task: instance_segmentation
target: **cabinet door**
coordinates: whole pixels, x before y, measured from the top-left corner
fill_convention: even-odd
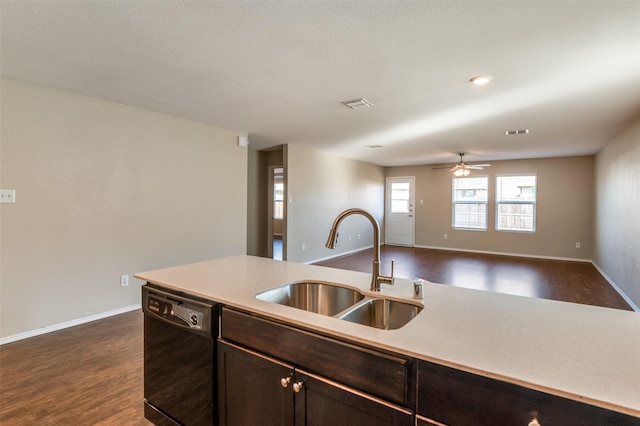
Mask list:
[[[295,383],[297,392],[295,397],[296,425],[315,426],[352,426],[356,425],[379,426],[412,426],[412,412],[403,408],[319,376],[297,369],[295,376]]]
[[[640,418],[638,418],[526,388],[517,385],[483,377],[451,368],[421,361],[418,367],[418,395],[417,414],[451,425],[482,425],[493,426],[501,424],[506,425],[528,425],[533,411],[537,413],[538,421],[544,426],[640,426]]]
[[[294,426],[294,394],[291,388],[291,383],[287,383],[288,378],[291,382],[293,378],[293,367],[263,355],[219,340],[218,345],[218,361],[219,423],[223,426]],[[282,379],[286,379],[284,383],[280,383]]]

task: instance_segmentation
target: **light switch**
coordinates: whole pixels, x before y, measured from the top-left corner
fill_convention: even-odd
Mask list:
[[[15,203],[15,193],[16,191],[12,189],[1,189],[0,192],[0,203]]]

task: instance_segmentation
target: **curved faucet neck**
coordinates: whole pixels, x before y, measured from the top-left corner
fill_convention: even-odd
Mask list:
[[[380,282],[393,283],[393,260],[392,263],[392,273],[390,277],[382,276],[380,273],[380,227],[376,219],[367,211],[359,208],[353,208],[344,211],[337,216],[331,228],[327,242],[326,247],[331,249],[335,248],[338,235],[337,230],[342,220],[348,216],[355,214],[358,214],[363,216],[369,220],[373,228],[373,239],[374,251],[373,266],[371,288],[372,291],[380,291]]]
[[[380,227],[375,217],[365,210],[358,208],[351,208],[340,213],[336,218],[331,228],[328,240],[325,247],[333,249],[337,241],[337,231],[339,226],[343,219],[351,215],[356,214],[362,215],[369,220],[373,228],[374,257],[374,261],[380,261]]]

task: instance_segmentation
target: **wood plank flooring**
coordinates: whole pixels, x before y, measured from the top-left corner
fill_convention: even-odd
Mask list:
[[[381,267],[384,274],[389,274],[391,259],[395,260],[395,277],[408,279],[421,278],[437,283],[496,292],[599,306],[627,310],[632,310],[628,304],[606,280],[591,263],[518,257],[420,248],[389,246],[381,246]],[[318,265],[365,272],[371,272],[372,248],[349,255],[339,257],[316,263]]]
[[[46,425],[149,425],[143,414],[143,317],[141,311],[134,311],[60,331],[0,346],[0,422],[3,426]],[[431,281],[451,285],[630,310],[627,304],[590,263],[570,262],[401,247],[383,246],[382,251],[383,273],[389,274],[391,258],[395,259],[395,273],[397,277],[410,278],[421,277]],[[371,249],[317,263],[322,265],[366,272],[371,272]]]
[[[150,425],[143,412],[143,313],[139,310],[0,346],[0,422],[3,426],[58,425]]]

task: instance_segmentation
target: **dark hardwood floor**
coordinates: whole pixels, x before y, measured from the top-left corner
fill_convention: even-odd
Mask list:
[[[139,310],[0,346],[0,424],[4,426],[55,425],[150,425],[143,413],[143,313]]]
[[[139,310],[63,330],[0,346],[0,424],[8,426],[21,425],[149,425],[143,415],[143,313]],[[421,277],[433,282],[498,292],[631,310],[627,304],[590,263],[572,262],[400,247],[384,246],[382,250],[383,272],[389,274],[391,259],[395,259],[395,276],[403,278]],[[338,268],[370,272],[372,255],[371,249],[317,263]]]
[[[432,282],[456,286],[516,295],[548,299],[627,310],[633,310],[620,295],[606,280],[591,263],[542,259],[486,254],[418,248],[391,246],[382,246],[381,251],[382,271],[385,275],[390,273],[391,259],[395,260],[394,276],[407,279],[422,278]],[[316,265],[366,272],[371,272],[372,248],[349,255],[339,257],[316,263]]]

